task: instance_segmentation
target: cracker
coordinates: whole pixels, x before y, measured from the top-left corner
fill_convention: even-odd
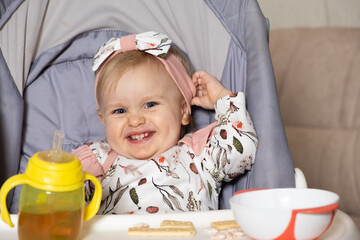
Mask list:
[[[196,229],[187,227],[188,228],[140,228],[132,227],[128,229],[128,236],[139,237],[190,237],[195,235],[195,230]]]
[[[163,220],[160,224],[160,228],[194,228],[194,226],[192,222],[190,221],[184,221],[168,220]]]
[[[215,228],[219,231],[224,230],[231,228],[239,228],[239,226],[236,221],[237,220],[223,220],[225,221],[221,221],[211,222],[211,227]]]
[[[141,237],[189,237],[194,236],[196,232],[193,223],[190,221],[183,221],[167,220],[163,220],[160,224],[160,228],[156,228],[142,227],[135,226],[131,228],[128,229],[128,236]]]

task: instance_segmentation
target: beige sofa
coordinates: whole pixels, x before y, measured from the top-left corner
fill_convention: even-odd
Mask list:
[[[277,83],[280,107],[286,130],[289,146],[294,158],[294,165],[303,171],[309,188],[318,188],[333,191],[340,195],[339,209],[349,214],[360,229],[360,28],[294,28],[270,30],[270,49]]]

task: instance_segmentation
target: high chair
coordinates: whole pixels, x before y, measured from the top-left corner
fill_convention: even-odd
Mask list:
[[[203,69],[219,78],[224,86],[234,91],[243,91],[246,96],[248,110],[252,118],[258,135],[259,143],[255,163],[250,171],[225,185],[220,195],[219,208],[229,208],[228,198],[237,190],[256,188],[295,187],[293,160],[289,151],[282,121],[279,110],[274,75],[268,45],[268,25],[256,0],[245,0],[237,1],[225,0],[141,1],[109,0],[99,1],[79,0],[75,1],[67,0],[58,1],[52,0],[35,1],[27,0],[8,1],[3,0],[0,9],[0,99],[1,157],[1,184],[9,177],[15,174],[24,172],[29,158],[36,152],[51,148],[52,137],[55,129],[62,129],[65,134],[63,150],[70,152],[77,147],[88,142],[103,140],[105,136],[104,128],[98,118],[93,94],[94,82],[94,75],[91,69],[92,58],[99,46],[111,37],[152,30],[167,33],[174,43],[187,54],[196,69]],[[196,130],[214,122],[214,113],[201,109],[194,109],[194,117]],[[13,197],[9,198],[8,204],[12,203],[11,212],[17,212],[18,188]]]

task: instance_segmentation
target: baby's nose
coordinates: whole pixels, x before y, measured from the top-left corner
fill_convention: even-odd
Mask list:
[[[136,127],[140,125],[145,123],[145,117],[140,113],[134,113],[136,114],[131,114],[128,118],[128,124],[133,127]]]

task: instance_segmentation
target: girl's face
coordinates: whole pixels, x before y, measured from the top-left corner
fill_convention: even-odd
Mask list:
[[[187,105],[175,83],[165,69],[154,66],[149,63],[145,63],[134,68],[130,69],[121,76],[115,90],[111,90],[101,96],[101,102],[99,114],[100,120],[105,124],[107,140],[114,151],[123,156],[132,159],[139,159],[143,160],[150,159],[166,151],[178,143],[180,136],[180,132],[182,123],[186,124],[187,122],[182,120],[188,113]]]

